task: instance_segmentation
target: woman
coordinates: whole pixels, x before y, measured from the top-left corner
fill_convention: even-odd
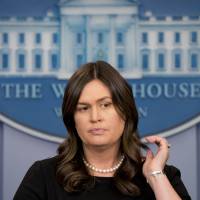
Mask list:
[[[107,63],[102,61],[98,61],[95,63],[88,63],[84,65],[73,75],[69,81],[65,91],[62,108],[63,118],[64,123],[68,131],[68,137],[58,149],[58,156],[41,161],[36,161],[28,171],[15,195],[14,200],[71,200],[76,199],[81,200],[100,199],[104,198],[112,200],[151,200],[155,199],[160,200],[189,200],[190,198],[180,178],[180,171],[174,167],[166,165],[169,152],[169,147],[168,142],[164,138],[157,136],[152,136],[146,137],[147,142],[156,144],[158,149],[155,155],[141,142],[137,133],[138,115],[131,88],[122,76],[111,66]],[[143,157],[141,151],[146,150],[147,154]]]

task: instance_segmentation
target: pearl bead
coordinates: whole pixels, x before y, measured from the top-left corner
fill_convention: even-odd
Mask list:
[[[93,171],[101,173],[108,173],[116,171],[121,165],[125,157],[126,156],[122,155],[121,158],[117,164],[111,168],[105,169],[101,169],[97,168],[93,165],[89,163],[83,158],[83,161],[86,167],[87,167]]]

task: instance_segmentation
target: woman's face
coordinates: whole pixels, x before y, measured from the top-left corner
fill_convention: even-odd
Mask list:
[[[74,117],[76,129],[80,138],[85,146],[109,148],[110,147],[119,147],[120,141],[124,128],[125,122],[119,114],[113,104],[111,94],[108,88],[104,83],[97,79],[95,79],[85,85],[79,98]]]

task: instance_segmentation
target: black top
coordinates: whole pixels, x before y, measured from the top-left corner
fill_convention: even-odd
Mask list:
[[[112,183],[113,179],[112,177],[95,177],[96,181],[94,188],[87,191],[76,193],[69,193],[64,190],[56,181],[55,173],[56,167],[56,157],[55,157],[35,162],[30,168],[26,174],[15,195],[13,200],[95,200],[100,200],[104,199],[115,200],[154,200],[155,198],[154,194],[147,182],[145,178],[141,174],[137,174],[134,178],[134,182],[138,185],[141,190],[141,196],[137,197],[132,197],[121,194],[114,186]],[[181,180],[180,175],[180,171],[176,168],[172,166],[166,166],[165,171],[166,174],[173,187],[183,200],[191,200],[191,199],[186,189]]]

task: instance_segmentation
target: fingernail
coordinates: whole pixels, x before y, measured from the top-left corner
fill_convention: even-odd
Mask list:
[[[151,150],[148,149],[147,151],[147,155],[150,155],[151,154]]]

